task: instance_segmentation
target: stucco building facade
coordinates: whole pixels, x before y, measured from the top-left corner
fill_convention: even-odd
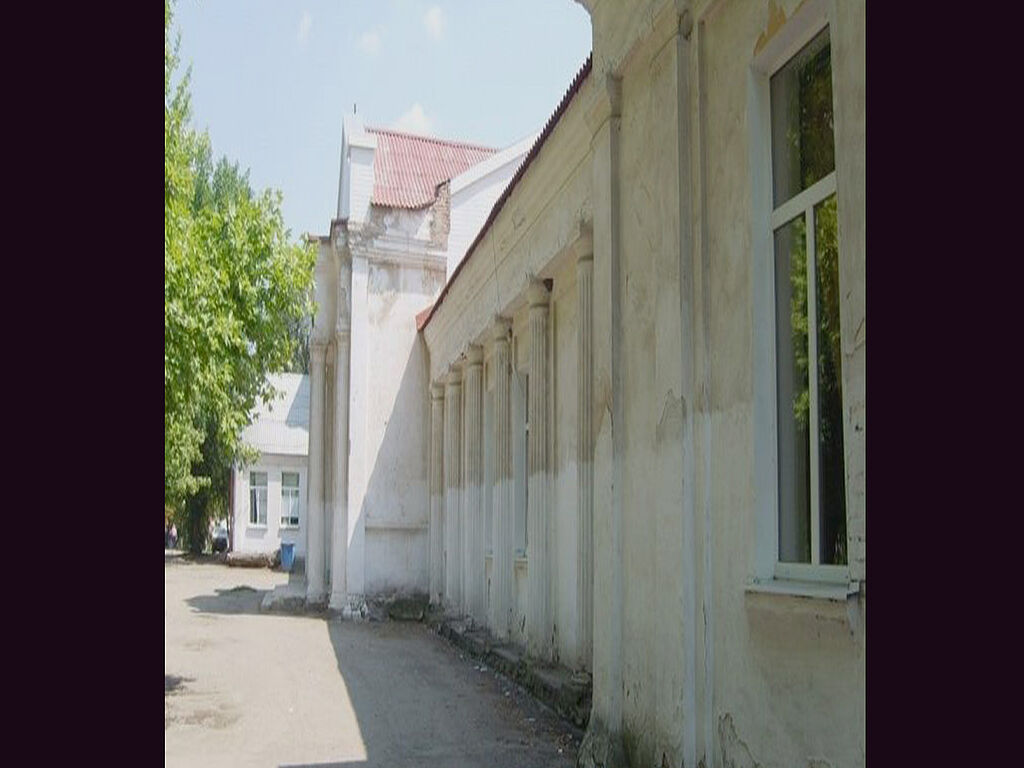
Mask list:
[[[838,0],[714,0],[699,2],[589,0],[594,49],[450,275],[426,261],[386,281],[417,320],[357,349],[355,325],[374,315],[383,278],[359,252],[353,207],[321,246],[332,252],[316,282],[339,288],[320,302],[334,313],[335,371],[358,371],[347,398],[333,398],[348,414],[323,420],[324,430],[386,413],[376,435],[403,429],[386,503],[366,502],[381,454],[353,440],[347,466],[324,464],[324,489],[348,486],[348,539],[334,539],[333,568],[348,567],[349,581],[331,592],[331,605],[376,587],[369,525],[378,514],[416,526],[401,550],[434,603],[489,630],[495,641],[518,644],[539,662],[560,663],[592,674],[593,706],[580,758],[583,765],[863,765],[865,761],[866,429],[865,4]],[[310,433],[310,552],[317,535],[313,522],[316,434]],[[369,352],[399,338],[383,374],[368,362]]]
[[[307,542],[306,523],[308,426],[309,422],[309,381],[306,375],[291,373],[278,373],[270,375],[270,382],[277,394],[271,401],[258,403],[251,424],[242,431],[242,442],[260,452],[254,464],[232,467],[231,550],[238,552],[274,552],[284,543],[294,545],[295,557],[304,560]]]

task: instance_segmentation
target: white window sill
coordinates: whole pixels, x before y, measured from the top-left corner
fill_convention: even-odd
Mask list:
[[[745,586],[745,592],[749,593],[807,598],[845,603],[849,596],[859,594],[860,586],[858,582],[834,583],[785,579],[751,579]]]
[[[247,527],[248,530],[264,531],[268,530],[268,526],[265,524],[256,524],[250,523]]]
[[[299,530],[300,526],[298,525],[288,525],[282,524],[279,526],[279,530],[284,531],[295,531]]]

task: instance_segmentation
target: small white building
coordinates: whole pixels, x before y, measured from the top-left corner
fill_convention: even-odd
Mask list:
[[[242,442],[259,450],[260,456],[253,465],[237,467],[233,470],[232,522],[232,550],[242,552],[273,552],[284,543],[294,543],[296,559],[305,559],[306,543],[306,514],[308,433],[309,419],[309,376],[300,374],[280,373],[270,375],[270,382],[278,394],[270,403],[259,405],[251,424],[243,431]]]

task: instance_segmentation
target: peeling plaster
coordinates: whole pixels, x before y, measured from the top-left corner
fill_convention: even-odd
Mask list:
[[[768,22],[765,30],[758,38],[755,44],[754,51],[755,56],[763,49],[785,23],[787,17],[784,11],[777,6],[774,0],[770,0],[768,10]]]
[[[760,768],[761,764],[753,758],[745,742],[737,735],[734,725],[732,715],[728,713],[719,718],[719,739],[723,764],[724,768]]]

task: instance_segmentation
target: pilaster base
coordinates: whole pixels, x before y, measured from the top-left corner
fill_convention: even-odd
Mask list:
[[[306,594],[305,603],[308,610],[324,610],[327,606],[327,596],[325,591],[314,590],[308,589]]]
[[[596,720],[592,713],[589,722],[588,727],[578,751],[576,765],[580,768],[625,768],[628,764],[621,734],[610,732]]]
[[[348,620],[365,620],[368,615],[368,611],[364,596],[336,592],[331,595],[329,603],[329,609],[332,615]]]

